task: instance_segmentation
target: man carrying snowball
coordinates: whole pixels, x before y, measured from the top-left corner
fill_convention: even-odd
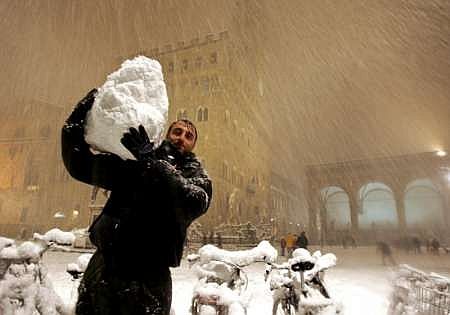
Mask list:
[[[122,136],[121,142],[132,154],[136,160],[124,160],[112,153],[93,154],[84,138],[84,127],[87,113],[93,104],[97,91],[94,89],[78,104],[62,129],[62,154],[64,163],[71,176],[84,183],[100,187],[112,191],[102,213],[90,228],[90,237],[97,249],[85,272],[79,288],[79,296],[76,307],[76,315],[91,314],[111,315],[118,314],[170,314],[172,287],[169,267],[179,266],[188,227],[194,220],[207,211],[212,194],[212,183],[193,152],[198,136],[195,126],[188,120],[175,121],[169,128],[165,139],[157,148],[150,142],[144,127],[132,128]]]

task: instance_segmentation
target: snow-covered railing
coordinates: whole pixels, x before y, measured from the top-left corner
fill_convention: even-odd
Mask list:
[[[405,264],[401,264],[393,282],[394,289],[391,298],[390,310],[392,314],[406,315],[411,313],[418,314],[450,314],[450,278],[438,274],[433,272],[428,273]]]

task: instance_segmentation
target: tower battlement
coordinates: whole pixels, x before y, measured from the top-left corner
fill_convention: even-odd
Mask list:
[[[174,53],[180,51],[210,44],[215,43],[222,40],[226,40],[229,38],[229,34],[228,30],[217,33],[211,33],[204,35],[206,36],[192,38],[191,40],[187,41],[182,40],[175,43],[166,44],[161,47],[157,47],[146,49],[136,52],[136,54],[125,56],[119,56],[118,58],[121,62],[127,59],[133,58],[137,55],[143,55],[154,58],[162,55],[170,53]]]

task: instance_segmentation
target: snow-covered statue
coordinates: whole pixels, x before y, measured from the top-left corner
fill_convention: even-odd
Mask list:
[[[107,80],[98,90],[92,109],[88,112],[85,131],[85,138],[92,148],[99,151],[113,153],[124,159],[134,159],[133,155],[121,144],[120,140],[125,132],[128,132],[130,127],[136,128],[140,125],[143,125],[151,141],[157,144],[162,140],[164,129],[167,122],[168,106],[168,98],[162,72],[162,67],[158,61],[143,56],[139,56],[133,59],[124,61],[118,70],[107,76]]]

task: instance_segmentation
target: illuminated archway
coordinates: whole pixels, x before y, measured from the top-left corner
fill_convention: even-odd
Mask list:
[[[335,186],[328,186],[330,187],[323,188],[320,192],[320,198],[322,207],[326,210],[326,217],[328,226],[333,226],[335,229],[340,230],[348,229],[351,223],[349,200],[347,193],[342,188]]]
[[[411,182],[406,187],[404,196],[406,221],[408,228],[415,229],[426,229],[430,230],[443,227],[445,219],[443,214],[444,208],[442,196],[431,180],[424,178],[426,179],[418,179]]]
[[[360,228],[365,229],[374,227],[374,226],[386,228],[398,228],[398,219],[395,201],[393,191],[388,186],[383,183],[377,182],[372,182],[365,185],[359,190],[358,207],[358,219]]]

